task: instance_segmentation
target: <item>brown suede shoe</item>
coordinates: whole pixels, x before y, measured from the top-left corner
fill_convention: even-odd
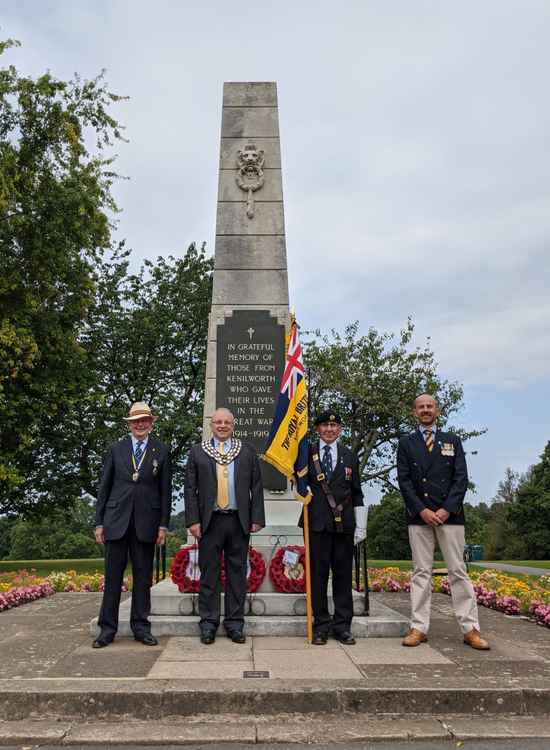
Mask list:
[[[464,643],[475,649],[482,650],[490,650],[490,645],[486,640],[482,638],[478,630],[474,628],[464,635]]]
[[[424,642],[428,641],[427,635],[415,628],[411,628],[408,633],[403,640],[402,643],[403,646],[414,647],[419,645]]]

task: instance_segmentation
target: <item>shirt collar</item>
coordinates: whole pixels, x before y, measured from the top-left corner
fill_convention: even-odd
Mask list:
[[[227,438],[224,442],[215,437],[212,437],[212,441],[214,445],[215,448],[219,448],[220,443],[223,442],[227,450],[231,448],[232,444],[232,442],[231,438]]]
[[[131,434],[131,438],[134,452],[135,452],[137,446],[140,441],[132,435]],[[148,443],[149,435],[148,435],[141,441],[142,443],[142,448],[144,451],[146,447]]]
[[[327,445],[331,448],[331,452],[334,449],[338,450],[337,449],[338,440],[336,440],[332,443],[330,444],[326,443],[321,439],[319,439],[319,445],[320,451],[321,453],[326,445]]]
[[[435,435],[437,429],[436,425],[433,425],[429,427],[425,427],[424,425],[419,425],[419,430],[423,436],[428,432],[430,432]]]

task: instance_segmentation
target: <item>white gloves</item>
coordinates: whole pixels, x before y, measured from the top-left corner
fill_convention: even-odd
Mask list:
[[[367,529],[366,531],[367,521],[367,507],[363,506],[357,506],[354,508],[356,525],[354,536],[354,544],[357,544],[361,542],[366,539]]]

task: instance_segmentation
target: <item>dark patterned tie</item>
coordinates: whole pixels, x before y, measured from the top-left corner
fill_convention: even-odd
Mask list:
[[[324,453],[322,460],[322,465],[323,471],[328,479],[330,479],[333,469],[332,456],[331,449],[330,445],[325,445],[323,449]]]
[[[143,454],[143,441],[138,441],[134,454],[135,460],[138,466]]]

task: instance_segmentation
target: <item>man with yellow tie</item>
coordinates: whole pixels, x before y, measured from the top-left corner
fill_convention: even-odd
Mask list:
[[[264,495],[259,460],[253,448],[233,437],[234,417],[226,408],[218,408],[211,417],[212,439],[193,446],[188,457],[185,482],[185,512],[187,525],[191,533],[198,541],[201,576],[199,593],[200,637],[202,643],[209,644],[214,642],[220,619],[220,565],[223,552],[225,570],[224,629],[234,643],[245,643],[244,613],[249,536],[265,526]]]

